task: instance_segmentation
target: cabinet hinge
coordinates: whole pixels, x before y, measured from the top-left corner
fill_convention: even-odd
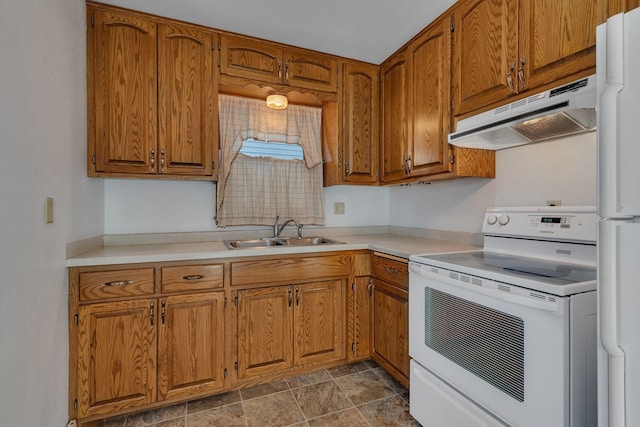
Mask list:
[[[237,371],[238,369],[238,364],[237,360],[234,364],[234,370]]]
[[[76,399],[74,399],[74,409],[77,410],[78,408],[78,400]]]
[[[212,170],[215,170],[215,161],[212,161]]]
[[[453,156],[455,155],[450,155],[449,158],[449,162],[450,164],[454,164],[455,157]]]
[[[224,299],[224,308],[226,308],[228,303],[228,299],[226,296]]]
[[[96,162],[96,155],[94,155],[96,154],[92,155],[92,162],[95,166]]]
[[[91,26],[94,27],[95,25],[95,23],[94,16],[91,16]]]
[[[450,31],[453,32],[455,31],[455,22],[452,16],[450,23]]]
[[[78,314],[75,314],[74,317],[74,325],[78,325],[79,323],[79,318]]]
[[[218,45],[218,50],[221,50],[221,43],[219,40]]]
[[[227,368],[225,368],[224,371],[224,378],[227,378],[228,372]]]
[[[352,342],[351,349],[354,354],[355,352],[355,342]]]
[[[215,51],[216,50],[216,46],[215,41],[212,41],[212,47],[211,49]]]
[[[455,101],[452,100],[451,103],[451,110],[455,110]]]
[[[237,308],[238,304],[238,298],[236,295],[234,298],[234,304]]]
[[[352,283],[351,288],[352,291],[355,292],[355,283],[356,282]]]

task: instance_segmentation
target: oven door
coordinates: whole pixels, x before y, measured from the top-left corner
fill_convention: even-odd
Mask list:
[[[569,298],[556,297],[529,290],[418,263],[410,262],[409,304],[410,333],[409,350],[411,357],[450,386],[453,391],[464,394],[467,402],[474,402],[507,425],[529,427],[569,425]],[[435,404],[434,400],[421,396],[419,385],[411,382],[412,407],[420,406],[425,414],[430,412],[441,414],[436,419],[446,419],[447,413],[458,411],[454,405]],[[425,426],[431,426],[431,416],[417,419]]]

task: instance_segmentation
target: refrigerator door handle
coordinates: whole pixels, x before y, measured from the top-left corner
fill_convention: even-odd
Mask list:
[[[617,286],[618,278],[618,255],[619,251],[618,238],[618,226],[617,221],[605,220],[599,222],[598,239],[598,299],[599,337],[602,346],[608,354],[608,401],[609,427],[625,427],[624,352],[620,347],[618,341],[618,290]]]
[[[598,214],[603,217],[622,217],[619,212],[620,194],[620,168],[618,124],[618,97],[624,86],[624,60],[622,15],[617,15],[608,20],[606,26],[599,28],[597,32],[598,90],[598,97],[597,122],[599,167],[598,172]]]

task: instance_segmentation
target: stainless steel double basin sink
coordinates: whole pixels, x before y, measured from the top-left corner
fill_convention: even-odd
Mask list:
[[[266,238],[251,240],[224,240],[223,242],[227,248],[232,250],[241,249],[254,249],[274,247],[299,246],[318,246],[334,244],[343,244],[346,242],[343,242],[319,236],[311,236],[313,237],[291,238]]]

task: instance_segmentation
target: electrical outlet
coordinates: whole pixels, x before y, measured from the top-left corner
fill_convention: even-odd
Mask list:
[[[553,200],[547,200],[546,202],[547,206],[560,206],[562,205],[562,201],[557,199]]]
[[[333,207],[333,213],[336,215],[344,215],[345,213],[345,203],[343,202],[334,202]]]
[[[54,199],[50,197],[47,197],[45,201],[45,210],[44,215],[45,223],[53,223],[54,221]]]

